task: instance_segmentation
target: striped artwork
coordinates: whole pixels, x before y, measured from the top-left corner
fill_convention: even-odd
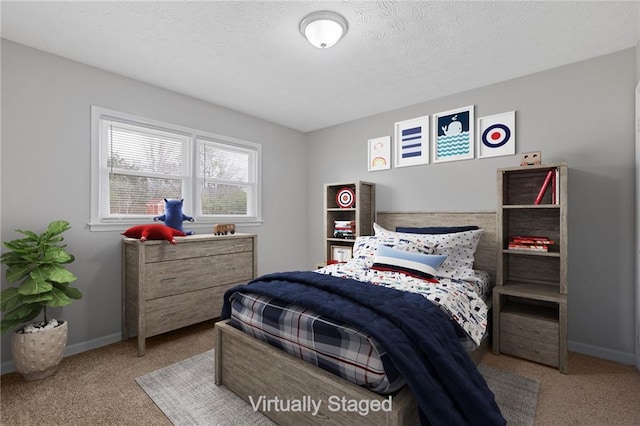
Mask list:
[[[400,167],[417,165],[429,163],[429,115],[395,123],[395,166]]]
[[[401,151],[402,158],[409,158],[418,156],[422,155],[422,128],[420,126],[402,130]]]

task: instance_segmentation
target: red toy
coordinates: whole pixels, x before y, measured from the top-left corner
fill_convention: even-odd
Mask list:
[[[147,224],[143,225],[138,225],[130,228],[121,234],[130,238],[136,238],[143,242],[147,240],[166,240],[172,244],[176,244],[175,236],[185,236],[187,235],[183,232],[162,224]]]

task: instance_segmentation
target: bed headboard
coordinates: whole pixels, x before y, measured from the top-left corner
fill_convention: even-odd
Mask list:
[[[395,231],[396,226],[411,227],[444,226],[454,226],[477,225],[484,230],[474,257],[474,269],[489,271],[495,284],[497,264],[497,222],[495,211],[443,212],[384,212],[377,212],[376,222],[387,230]]]

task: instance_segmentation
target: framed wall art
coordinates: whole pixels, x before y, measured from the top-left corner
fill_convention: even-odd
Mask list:
[[[474,158],[474,105],[439,113],[434,115],[433,142],[433,162],[440,162],[470,159]]]
[[[394,123],[395,125],[395,150],[394,148],[395,167],[400,167],[429,164],[429,115]]]
[[[515,111],[514,111],[478,118],[477,123],[478,134],[477,141],[477,158],[484,158],[509,155],[515,155]]]
[[[368,140],[368,171],[386,170],[391,168],[391,136],[386,136]]]

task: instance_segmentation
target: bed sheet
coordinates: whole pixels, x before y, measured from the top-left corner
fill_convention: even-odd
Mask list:
[[[475,271],[475,276],[472,280],[468,281],[437,277],[437,283],[427,281],[398,272],[374,270],[358,259],[353,259],[348,262],[329,265],[314,272],[345,278],[349,278],[364,282],[395,289],[419,294],[441,307],[459,326],[462,331],[469,337],[476,347],[480,344],[486,332],[488,317],[488,307],[486,301],[491,297],[491,281],[488,273],[484,271]]]

